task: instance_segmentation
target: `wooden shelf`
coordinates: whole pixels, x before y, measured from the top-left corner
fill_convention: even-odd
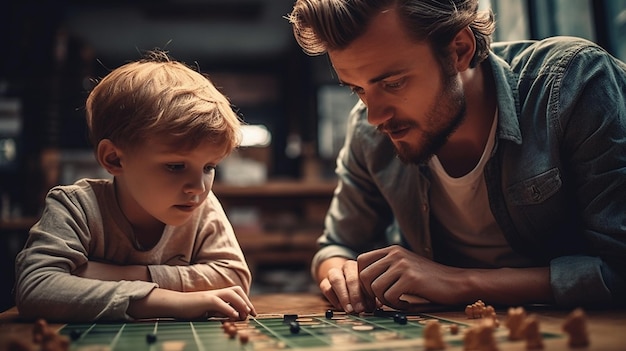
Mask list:
[[[257,185],[249,185],[243,186],[233,185],[217,182],[213,185],[213,191],[220,198],[224,197],[233,198],[241,197],[245,198],[258,197],[326,197],[332,195],[337,184],[336,180],[328,181],[312,181],[308,182],[300,181],[281,180],[279,181],[271,181]]]
[[[36,222],[39,218],[31,217],[22,217],[18,218],[13,218],[5,220],[0,220],[0,231],[13,231],[17,230],[22,231],[28,231]]]
[[[321,181],[301,181],[275,180],[260,185],[240,186],[217,183],[213,187],[214,192],[222,204],[228,216],[233,219],[232,224],[243,251],[252,269],[256,266],[265,264],[300,265],[308,266],[317,249],[316,241],[323,231],[323,221],[337,184],[335,180]],[[243,209],[254,212],[253,222],[237,223],[237,213]]]

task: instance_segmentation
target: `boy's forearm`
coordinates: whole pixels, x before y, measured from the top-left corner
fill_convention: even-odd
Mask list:
[[[174,291],[163,289],[155,288],[144,298],[137,300],[130,300],[127,312],[128,315],[136,319],[162,317],[176,317],[176,309],[181,307],[173,301],[182,301],[178,298],[180,293]]]
[[[133,281],[137,280],[151,282],[150,274],[147,266],[135,265],[123,266],[92,261],[90,261],[79,267],[79,268],[72,272],[73,275],[85,278],[95,279],[109,281],[118,281],[122,280]]]

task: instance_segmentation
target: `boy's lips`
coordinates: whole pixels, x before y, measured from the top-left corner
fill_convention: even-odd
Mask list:
[[[186,204],[177,205],[173,206],[180,210],[185,211],[192,211],[196,209],[199,205],[199,203],[184,203]]]

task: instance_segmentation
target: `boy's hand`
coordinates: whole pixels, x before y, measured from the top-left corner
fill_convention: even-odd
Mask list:
[[[239,286],[231,287],[213,290],[190,292],[180,292],[157,288],[143,299],[131,301],[127,310],[129,315],[137,319],[167,317],[186,320],[191,320],[212,317],[225,317],[231,320],[245,320],[249,315],[256,316],[256,312],[245,291]]]

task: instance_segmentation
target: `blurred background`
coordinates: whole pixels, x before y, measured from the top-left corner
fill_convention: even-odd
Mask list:
[[[127,61],[138,59],[144,51],[156,48],[166,49],[175,58],[197,67],[207,74],[236,107],[247,124],[242,147],[220,165],[214,191],[223,203],[254,274],[253,293],[268,291],[317,291],[309,275],[309,262],[315,251],[315,240],[322,230],[323,218],[334,189],[334,160],[342,143],[348,111],[357,100],[346,88],[339,87],[326,57],[307,57],[297,46],[285,15],[290,12],[294,0],[165,0],[109,1],[65,0],[54,1],[8,0],[0,4],[0,31],[2,35],[0,62],[0,261],[0,310],[12,306],[13,264],[15,256],[24,243],[28,231],[39,215],[45,194],[52,185],[71,183],[82,177],[107,177],[94,162],[84,123],[84,102],[93,80]],[[593,40],[619,59],[626,60],[626,0],[481,0],[480,7],[493,9],[498,22],[494,40],[536,39],[557,35],[573,35]]]

